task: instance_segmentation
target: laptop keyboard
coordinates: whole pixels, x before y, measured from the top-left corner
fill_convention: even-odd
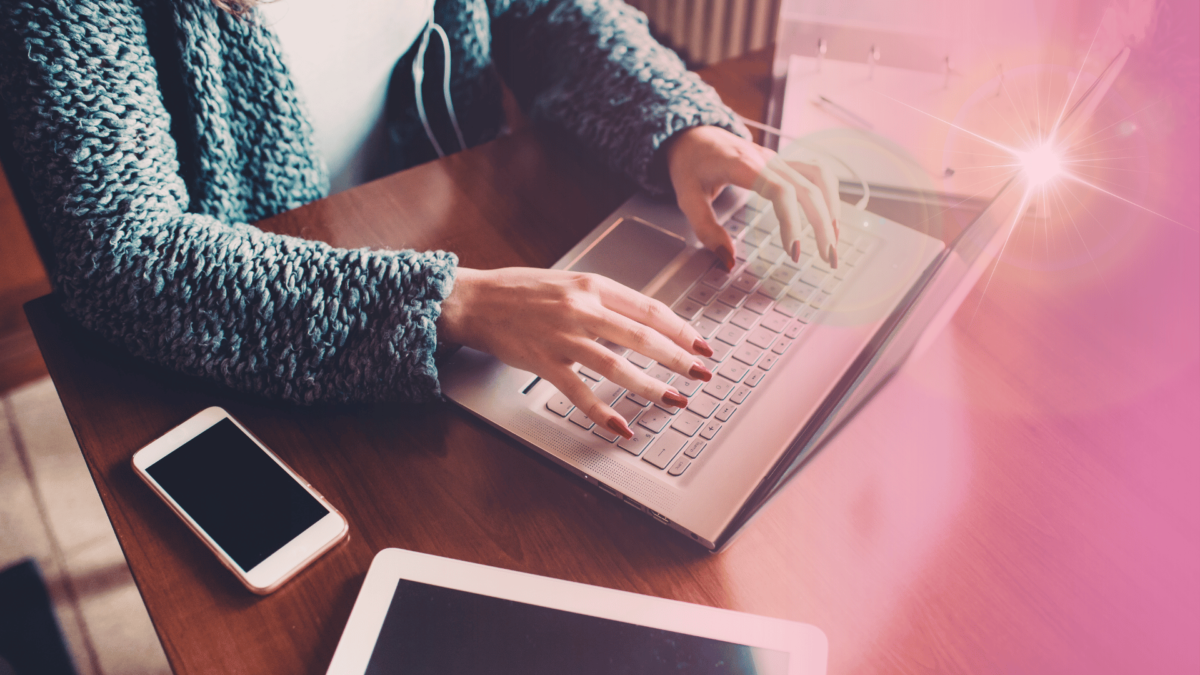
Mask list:
[[[672,307],[677,314],[690,322],[714,349],[713,357],[701,359],[715,375],[708,383],[684,378],[641,354],[625,350],[625,358],[651,376],[673,386],[690,401],[685,409],[664,406],[632,393],[584,366],[578,372],[599,398],[609,404],[626,419],[635,436],[627,440],[592,421],[557,391],[545,406],[566,422],[588,431],[671,477],[683,476],[748,401],[758,386],[775,371],[776,364],[815,316],[835,298],[844,281],[877,245],[874,236],[843,230],[838,245],[839,267],[836,271],[810,253],[802,253],[800,262],[793,262],[778,243],[778,224],[764,199],[756,198],[733,214],[724,225],[738,244],[737,265],[728,273],[719,262],[704,273]],[[816,251],[815,239],[809,229],[801,246],[803,251]]]

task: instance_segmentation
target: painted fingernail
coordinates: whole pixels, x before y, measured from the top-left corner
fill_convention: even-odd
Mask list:
[[[836,270],[838,266],[838,262],[837,251],[836,246],[831,244],[829,248],[830,267]]]
[[[718,249],[717,254],[722,263],[726,268],[727,271],[732,271],[735,265],[735,258],[733,252],[726,247],[723,246]]]
[[[833,220],[833,229],[835,236],[835,240],[840,240],[840,231],[837,219]]]
[[[711,357],[714,353],[711,347],[702,338],[697,338],[693,344],[693,351],[705,357]]]
[[[686,407],[688,399],[673,389],[669,389],[663,394],[662,399],[665,404],[681,408]]]
[[[702,364],[698,362],[693,364],[689,370],[689,377],[706,382],[710,381],[713,375],[711,371]]]
[[[797,240],[793,242],[791,249],[791,257],[794,262],[798,262],[800,257],[800,242]]]
[[[618,434],[626,439],[632,439],[633,434],[624,421],[618,417],[614,417],[609,419],[606,425],[609,429]]]

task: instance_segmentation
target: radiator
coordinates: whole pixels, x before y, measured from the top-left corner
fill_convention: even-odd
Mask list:
[[[774,40],[780,0],[626,0],[628,4],[646,13],[655,36],[662,42],[676,50],[691,67],[707,65],[721,60],[764,48]]]

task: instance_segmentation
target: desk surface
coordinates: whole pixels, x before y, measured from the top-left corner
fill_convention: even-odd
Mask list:
[[[49,296],[28,304],[27,312],[72,426],[171,664],[178,673],[322,673],[327,666],[371,559],[383,547],[398,547],[559,578],[812,623],[830,637],[830,672],[933,673],[1196,672],[1200,665],[1200,515],[1198,469],[1197,245],[1194,231],[1140,220],[1144,228],[1115,228],[1120,244],[1100,251],[1092,264],[1001,264],[983,294],[978,288],[930,352],[900,374],[722,554],[713,555],[563,472],[447,403],[303,409],[235,397],[135,363],[80,338]],[[262,227],[347,246],[439,247],[457,251],[467,266],[549,265],[629,194],[630,187],[579,161],[559,140],[526,131],[269,219]],[[249,594],[133,474],[128,459],[136,449],[209,404],[228,408],[342,510],[351,523],[351,539],[272,596]],[[761,55],[721,65],[705,74],[743,115],[762,115],[769,59]],[[1068,247],[1071,237],[1048,232],[1036,246]],[[1145,303],[1147,286],[1167,295]]]

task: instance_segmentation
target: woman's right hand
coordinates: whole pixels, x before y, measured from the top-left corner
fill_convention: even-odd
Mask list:
[[[509,365],[532,372],[553,384],[592,420],[625,437],[633,436],[624,419],[609,405],[598,398],[572,369],[575,363],[582,364],[636,394],[665,405],[685,408],[688,400],[674,388],[654,378],[596,341],[598,337],[634,350],[687,378],[708,381],[713,375],[697,356],[712,356],[712,350],[695,329],[661,303],[600,275],[528,268],[512,268],[489,271],[458,268],[454,289],[444,302],[436,327],[441,342],[460,344],[492,354]]]

